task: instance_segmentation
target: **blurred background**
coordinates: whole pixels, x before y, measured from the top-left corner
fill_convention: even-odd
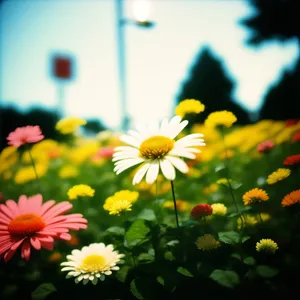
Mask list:
[[[47,138],[56,138],[55,124],[59,118],[71,116],[85,118],[88,122],[84,130],[87,135],[93,135],[104,129],[123,130],[142,122],[153,122],[172,116],[175,107],[179,101],[189,98],[198,99],[206,105],[206,110],[197,121],[201,123],[211,111],[228,109],[237,115],[240,124],[246,124],[262,119],[284,120],[300,118],[300,63],[299,59],[300,33],[300,13],[297,0],[90,0],[0,0],[0,149],[5,146],[8,133],[19,126],[39,124]]]

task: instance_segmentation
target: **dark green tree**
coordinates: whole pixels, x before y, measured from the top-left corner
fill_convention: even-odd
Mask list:
[[[88,121],[87,119],[87,124],[84,126],[83,127],[84,132],[89,135],[93,135],[97,134],[101,131],[105,130],[106,128],[104,124],[98,119],[89,119]]]
[[[201,101],[206,107],[204,112],[195,117],[195,119],[191,122],[203,122],[208,115],[212,112],[222,110],[228,110],[233,112],[237,117],[240,124],[249,123],[249,115],[241,106],[233,102],[232,97],[232,93],[234,86],[233,81],[227,77],[226,72],[220,59],[217,58],[208,47],[204,47],[200,52],[193,65],[190,71],[189,76],[185,82],[184,82],[177,98],[177,103],[185,99],[196,99]]]
[[[249,17],[241,21],[241,24],[247,27],[251,32],[248,43],[252,45],[258,45],[264,42],[272,40],[286,41],[292,38],[296,38],[300,46],[300,17],[299,0],[249,0],[250,4],[255,8],[256,12]]]
[[[298,59],[294,69],[290,71],[286,70],[277,84],[274,85],[270,88],[265,97],[263,106],[260,113],[260,119],[286,120],[287,119],[300,119],[300,87],[299,83],[300,77],[300,59]]]

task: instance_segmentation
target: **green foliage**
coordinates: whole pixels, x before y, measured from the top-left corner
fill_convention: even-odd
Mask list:
[[[128,229],[125,234],[125,238],[124,242],[125,246],[131,248],[137,245],[147,241],[149,240],[147,236],[150,231],[150,229],[147,225],[145,220],[141,219],[136,219],[138,220],[134,221]]]
[[[277,269],[266,265],[259,265],[256,267],[256,271],[258,275],[264,278],[271,278],[277,275],[280,272]]]
[[[210,276],[210,278],[214,280],[220,284],[221,285],[230,288],[234,288],[240,282],[239,277],[239,276],[236,272],[229,270],[227,270],[215,269]]]
[[[230,231],[226,232],[218,232],[219,240],[227,244],[236,244],[240,243],[241,239],[241,237],[240,233],[234,231]]]
[[[57,291],[55,287],[52,283],[44,283],[40,285],[32,292],[32,300],[42,300],[46,299],[47,296]]]

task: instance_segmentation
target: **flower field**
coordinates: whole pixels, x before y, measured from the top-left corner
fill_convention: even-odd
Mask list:
[[[245,126],[235,125],[236,119],[232,113],[225,111],[212,113],[203,123],[188,124],[189,115],[202,112],[205,106],[198,101],[185,100],[177,107],[174,118],[164,121],[157,127],[132,129],[127,134],[105,130],[92,138],[80,135],[80,127],[86,125],[84,120],[69,118],[59,121],[56,128],[65,138],[64,143],[46,139],[38,126],[29,126],[17,129],[8,136],[8,146],[0,153],[0,253],[1,299],[197,299],[207,296],[213,299],[250,299],[264,295],[281,296],[296,290],[299,279],[300,227],[300,123],[296,120],[279,121],[265,120]]]

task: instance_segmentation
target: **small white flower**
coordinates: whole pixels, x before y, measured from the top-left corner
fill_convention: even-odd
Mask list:
[[[138,184],[146,175],[146,182],[151,185],[157,178],[160,169],[165,177],[169,180],[175,180],[175,168],[184,173],[188,173],[188,166],[180,157],[192,159],[196,158],[195,153],[202,152],[194,146],[205,146],[204,140],[202,139],[203,135],[198,133],[188,135],[176,141],[174,140],[177,136],[187,125],[189,121],[182,121],[181,117],[175,115],[170,122],[164,120],[159,128],[151,131],[147,130],[140,132],[130,130],[127,135],[120,136],[120,140],[130,145],[117,147],[115,150],[113,161],[115,162],[115,166],[114,170],[117,175],[129,168],[138,164],[143,163],[133,178],[133,185]]]
[[[75,280],[76,284],[83,280],[83,284],[87,284],[89,280],[95,285],[98,281],[99,278],[102,282],[105,278],[105,275],[109,275],[112,274],[112,270],[119,270],[119,267],[115,265],[120,262],[122,262],[121,259],[125,254],[118,254],[118,252],[114,250],[113,245],[106,245],[102,243],[94,243],[84,247],[80,250],[76,249],[71,252],[71,255],[67,256],[68,261],[61,263],[61,266],[64,266],[61,271],[68,271],[67,278],[76,277]]]

